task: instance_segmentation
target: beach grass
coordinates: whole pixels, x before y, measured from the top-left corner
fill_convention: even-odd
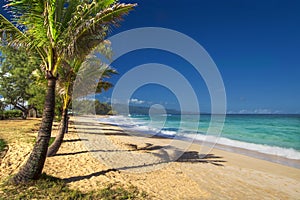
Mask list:
[[[48,175],[44,173],[39,180],[32,181],[26,184],[16,185],[10,184],[8,180],[12,176],[1,177],[0,188],[0,200],[5,199],[108,199],[144,199],[148,196],[133,186],[130,186],[125,188],[117,184],[109,184],[98,189],[87,192],[83,192],[75,189],[70,189],[64,180]],[[3,127],[0,131],[0,150],[4,149],[6,145],[9,145],[14,142],[24,142],[30,145],[34,143],[36,134],[40,123],[40,119],[30,119],[26,120],[0,120],[0,126]],[[50,144],[54,141],[55,137],[51,137]]]
[[[136,187],[132,187],[125,189],[111,184],[97,191],[91,191],[87,193],[84,193],[78,190],[74,190],[70,189],[64,181],[60,179],[44,174],[43,173],[39,180],[29,182],[28,184],[14,185],[10,184],[8,181],[4,182],[0,187],[3,193],[0,198],[1,199],[65,199],[71,199],[69,200],[78,199],[100,199],[107,200],[114,199],[118,200],[127,199],[142,199],[147,196],[139,192]]]
[[[36,137],[35,134],[37,131],[40,123],[40,119],[29,119],[27,120],[0,120],[0,127],[1,125],[0,134],[0,138],[5,141],[9,144],[16,141],[21,142],[29,143],[33,144],[33,141],[34,143]]]
[[[0,151],[1,153],[4,149],[6,145],[6,142],[2,139],[0,139]]]

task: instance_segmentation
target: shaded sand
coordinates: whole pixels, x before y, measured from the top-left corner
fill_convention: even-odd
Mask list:
[[[175,142],[170,139],[158,138],[149,138],[144,135],[132,133],[126,133],[116,126],[105,124],[101,124],[93,119],[85,117],[86,118],[75,118],[75,125],[71,125],[70,132],[66,136],[58,155],[47,159],[44,170],[47,174],[65,179],[71,187],[85,191],[102,188],[110,183],[127,187],[133,185],[148,193],[150,199],[300,199],[300,169],[293,168],[241,155],[214,149],[207,158],[200,158],[197,153],[199,145],[192,145],[186,152],[181,149],[186,146],[182,141]],[[12,173],[16,172],[17,168],[24,160],[31,148],[28,144],[12,144],[1,163],[0,175],[1,179]],[[175,160],[173,163],[168,160]]]

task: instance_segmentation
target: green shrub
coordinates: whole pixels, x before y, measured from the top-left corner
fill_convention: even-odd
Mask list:
[[[4,149],[6,145],[5,141],[1,139],[0,140],[0,151],[1,153]]]
[[[6,111],[1,111],[0,114],[0,119],[13,119],[22,117],[22,112],[19,110],[4,110]]]

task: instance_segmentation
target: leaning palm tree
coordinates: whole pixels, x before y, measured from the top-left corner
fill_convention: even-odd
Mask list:
[[[48,148],[47,155],[49,157],[55,155],[59,149],[62,143],[64,136],[68,129],[68,109],[70,104],[72,100],[73,88],[75,79],[79,69],[84,70],[88,70],[95,74],[99,74],[100,76],[97,81],[97,87],[95,92],[101,93],[103,89],[106,91],[113,86],[110,82],[104,80],[104,78],[110,78],[112,75],[117,73],[115,70],[104,64],[100,62],[102,61],[97,57],[92,54],[84,61],[76,58],[69,62],[64,63],[65,67],[61,69],[60,73],[60,77],[59,77],[57,86],[58,90],[58,94],[62,97],[63,101],[61,122],[60,123],[60,128],[56,137],[52,145]],[[111,49],[105,45],[101,44],[95,52],[99,52],[103,54],[106,58],[111,59]],[[88,87],[87,81],[84,81],[85,87]],[[92,84],[96,81],[91,79]]]
[[[37,139],[29,158],[16,175],[12,178],[12,182],[16,184],[30,180],[39,178],[45,162],[48,145],[51,134],[53,120],[54,116],[55,98],[55,88],[58,75],[58,70],[63,66],[61,65],[63,60],[77,57],[84,58],[101,42],[104,40],[111,25],[117,25],[124,15],[128,13],[136,4],[121,4],[117,3],[113,0],[8,0],[7,8],[13,13],[12,21],[10,21],[0,14],[0,33],[1,39],[6,44],[12,46],[24,46],[30,51],[37,52],[40,56],[43,63],[42,66],[48,83],[42,120]]]

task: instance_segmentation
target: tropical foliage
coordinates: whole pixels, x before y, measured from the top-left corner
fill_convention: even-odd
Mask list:
[[[101,62],[101,60],[94,54],[100,53],[106,57],[107,59],[111,59],[112,54],[111,51],[110,44],[107,40],[99,44],[93,54],[88,55],[87,59],[85,61],[80,58],[75,58],[70,61],[66,61],[63,63],[64,67],[59,72],[60,75],[58,81],[57,88],[59,96],[62,100],[60,129],[53,143],[48,149],[47,156],[54,156],[59,149],[62,143],[65,134],[68,130],[68,111],[70,104],[72,100],[74,84],[77,73],[78,75],[79,69],[84,72],[88,71],[97,76],[98,75],[100,77],[95,77],[93,78],[89,76],[84,77],[85,80],[78,81],[86,88],[84,89],[88,88],[92,85],[97,85],[97,91],[107,90],[112,87],[112,84],[108,82],[103,80],[103,78],[109,78],[111,75],[116,73],[116,71]],[[79,106],[82,107],[82,105]]]
[[[8,119],[12,119],[21,118],[22,116],[22,112],[19,110],[3,110],[5,111],[0,110],[0,118],[1,120]]]
[[[129,12],[135,5],[133,4],[119,4],[112,0],[14,0],[9,0],[7,6],[13,14],[12,20],[10,21],[0,14],[0,33],[2,42],[9,46],[22,47],[27,48],[30,52],[38,53],[42,62],[42,68],[48,81],[44,107],[43,117],[37,140],[30,156],[26,163],[12,179],[14,183],[26,182],[31,179],[35,179],[39,178],[43,168],[46,156],[48,144],[50,139],[54,115],[55,99],[55,90],[56,82],[60,69],[64,67],[63,62],[78,58],[83,59],[106,37],[111,25],[118,25],[123,16]]]
[[[1,53],[0,62],[0,94],[4,99],[3,103],[6,105],[11,105],[15,109],[21,110],[23,119],[26,119],[30,109],[35,108],[41,104],[37,102],[32,101],[28,103],[35,95],[39,96],[39,93],[42,93],[42,90],[37,90],[36,84],[37,82],[37,78],[36,74],[39,68],[39,61],[36,56],[30,55],[26,52],[24,48],[15,49],[15,48],[5,46],[1,46],[0,49]]]

